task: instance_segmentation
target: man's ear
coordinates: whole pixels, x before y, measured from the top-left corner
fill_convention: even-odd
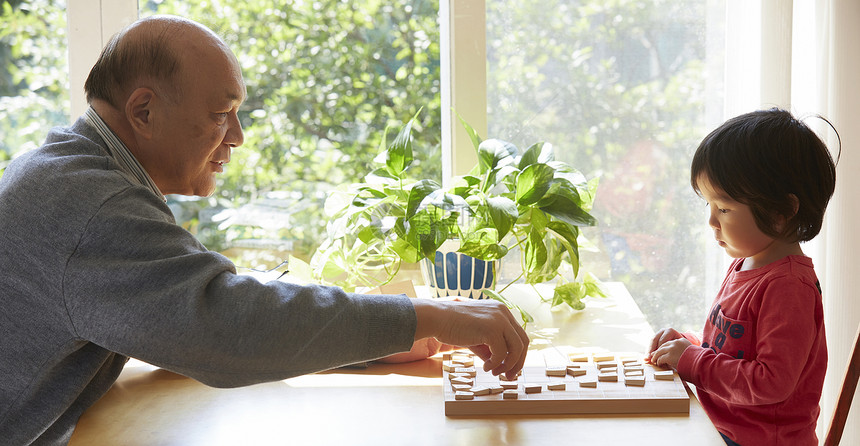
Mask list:
[[[151,88],[141,87],[134,90],[130,95],[125,104],[125,116],[135,133],[139,134],[147,139],[151,138],[153,134],[153,100],[156,96]]]

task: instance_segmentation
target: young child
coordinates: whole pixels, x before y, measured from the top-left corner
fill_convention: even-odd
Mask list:
[[[825,144],[806,126],[785,110],[773,109],[743,114],[724,123],[701,142],[691,164],[691,182],[694,190],[707,202],[710,212],[709,223],[717,242],[734,259],[707,316],[702,339],[670,328],[659,331],[652,340],[649,361],[676,369],[681,378],[695,385],[701,404],[728,445],[818,445],[815,430],[827,360],[821,291],[811,260],[801,251],[800,242],[809,241],[819,233],[825,210],[835,187],[835,164]]]

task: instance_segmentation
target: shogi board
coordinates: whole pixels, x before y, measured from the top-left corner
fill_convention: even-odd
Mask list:
[[[443,371],[444,406],[446,416],[494,415],[515,414],[552,414],[675,413],[688,414],[690,401],[686,388],[675,372],[671,381],[655,379],[654,371],[666,371],[644,363],[645,386],[632,386],[625,384],[620,358],[618,362],[618,382],[598,381],[596,388],[580,387],[579,381],[598,378],[597,364],[590,355],[588,361],[577,363],[586,370],[586,375],[574,377],[568,374],[563,377],[546,376],[547,366],[528,361],[517,381],[517,399],[504,399],[503,394],[479,395],[467,400],[456,399],[448,371]],[[475,378],[474,387],[499,385],[501,380],[488,372],[484,372],[480,360],[474,357]],[[547,384],[565,382],[565,390],[548,390]],[[525,393],[525,386],[541,385],[540,393]]]

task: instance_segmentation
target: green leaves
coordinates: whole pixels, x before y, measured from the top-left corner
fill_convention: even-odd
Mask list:
[[[411,132],[413,124],[417,115],[409,120],[398,133],[391,145],[389,145],[385,153],[385,166],[388,172],[400,179],[405,171],[413,161],[413,153]]]
[[[517,207],[513,200],[503,196],[497,197],[488,197],[486,203],[489,215],[497,231],[499,241],[505,237],[512,228],[518,217],[518,212]]]
[[[595,277],[589,273],[581,282],[572,282],[560,285],[555,288],[554,294],[551,303],[552,306],[566,304],[576,310],[581,310],[585,308],[585,304],[581,301],[586,297],[606,297],[606,294]]]
[[[412,133],[417,114],[403,126],[394,140],[374,160],[378,165],[365,178],[367,182],[350,185],[351,200],[338,199],[335,193],[330,198],[331,203],[341,203],[341,208],[334,210],[327,232],[331,237],[314,257],[316,271],[323,276],[330,274],[352,277],[355,283],[367,283],[371,281],[360,269],[385,265],[388,271],[397,271],[400,262],[415,263],[424,258],[434,258],[437,248],[452,236],[460,240],[459,252],[486,261],[505,259],[512,247],[518,247],[525,283],[534,284],[557,280],[559,284],[552,299],[553,305],[566,303],[573,308],[581,308],[584,296],[600,295],[599,286],[591,279],[576,281],[579,271],[579,227],[597,224],[590,213],[597,182],[591,182],[570,166],[554,159],[551,144],[535,143],[521,155],[515,145],[498,139],[483,139],[464,122],[480,160],[470,174],[454,179],[452,188],[444,189],[432,179],[411,180],[408,175],[413,153]],[[561,269],[566,260],[572,267],[573,279],[564,277]],[[511,306],[499,293],[492,291],[488,295]],[[531,321],[531,316],[522,311],[523,321]]]
[[[478,151],[480,143],[482,142],[481,137],[477,133],[474,128],[473,128],[457,113],[458,118],[469,136],[476,151]]]
[[[432,180],[425,179],[418,182],[413,185],[409,193],[409,197],[407,205],[406,219],[413,217],[418,210],[421,204],[427,196],[440,189],[440,185]]]
[[[511,143],[496,139],[490,139],[482,142],[477,146],[479,171],[482,175],[498,166],[500,167],[513,162],[513,158],[517,155],[518,149]]]
[[[516,192],[516,200],[518,204],[527,206],[535,203],[544,196],[551,186],[555,170],[546,164],[533,164],[526,167],[520,174],[517,179]]]
[[[576,188],[567,180],[563,178],[554,178],[551,183],[547,188],[547,192],[537,201],[537,206],[542,210],[559,219],[572,225],[581,226],[593,226],[597,224],[596,219],[584,210],[584,202]]]

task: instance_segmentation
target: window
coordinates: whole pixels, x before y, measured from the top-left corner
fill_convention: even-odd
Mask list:
[[[468,40],[485,39],[486,72],[479,89],[461,85],[458,91],[486,91],[486,137],[504,138],[522,147],[542,139],[554,145],[558,156],[601,182],[594,211],[601,224],[586,234],[597,250],[583,255],[583,267],[605,280],[624,281],[654,327],[668,325],[695,330],[723,271],[721,252],[712,249],[701,202],[689,189],[688,159],[701,137],[722,120],[722,87],[725,6],[720,2],[638,2],[486,0],[482,12],[486,33],[468,35]],[[322,204],[328,192],[337,185],[361,180],[387,126],[398,126],[421,108],[415,175],[442,178],[440,30],[439,1],[347,2],[332,0],[275,5],[261,0],[234,4],[205,1],[148,0],[139,2],[139,15],[176,14],[198,20],[219,33],[239,57],[249,94],[240,114],[246,134],[245,148],[238,148],[213,198],[169,197],[177,219],[212,249],[226,253],[239,265],[261,268],[274,267],[290,254],[306,258],[315,249],[324,227]],[[11,157],[10,147],[36,147],[49,126],[68,122],[67,106],[43,106],[45,100],[68,101],[66,92],[50,85],[64,85],[66,51],[48,43],[12,45],[13,32],[4,27],[4,47],[47,53],[17,56],[19,64],[34,58],[56,68],[13,72],[19,78],[17,101],[39,116],[42,127],[32,126],[31,142],[6,140],[0,156]],[[63,35],[63,2],[6,2],[5,10],[27,18],[25,11],[36,10],[27,26],[42,26],[42,36]],[[0,112],[22,116],[22,109],[5,106]],[[454,42],[453,53],[464,53],[462,42]],[[468,20],[457,26],[471,27],[478,22]],[[8,132],[24,139],[28,132]],[[7,118],[0,125],[14,125]]]
[[[58,125],[66,125],[69,121],[69,100],[65,0],[1,0],[0,5],[0,75],[0,136],[0,176],[9,161],[18,154],[36,148],[42,144],[49,129]]]
[[[689,161],[701,138],[722,121],[722,90],[725,10],[717,2],[687,1],[647,1],[625,2],[546,0],[486,0],[487,102],[487,134],[525,148],[538,141],[552,142],[557,157],[581,170],[588,178],[601,178],[593,212],[600,226],[584,232],[598,251],[583,254],[582,267],[604,280],[624,282],[654,328],[668,326],[697,331],[718,282],[724,271],[718,261],[720,253],[704,255],[713,244],[706,223],[703,203],[692,191],[689,180]]]
[[[413,174],[440,179],[440,101],[438,0],[356,1],[327,0],[285,3],[265,1],[225,2],[161,0],[140,2],[140,15],[175,14],[199,21],[223,37],[239,58],[248,91],[248,99],[239,113],[245,132],[245,148],[236,149],[214,196],[203,200],[170,196],[170,204],[178,218],[211,249],[223,252],[239,264],[260,268],[273,267],[290,254],[307,259],[321,239],[326,220],[322,211],[327,192],[341,184],[362,181],[370,161],[377,155],[386,126],[398,128],[422,108]]]

